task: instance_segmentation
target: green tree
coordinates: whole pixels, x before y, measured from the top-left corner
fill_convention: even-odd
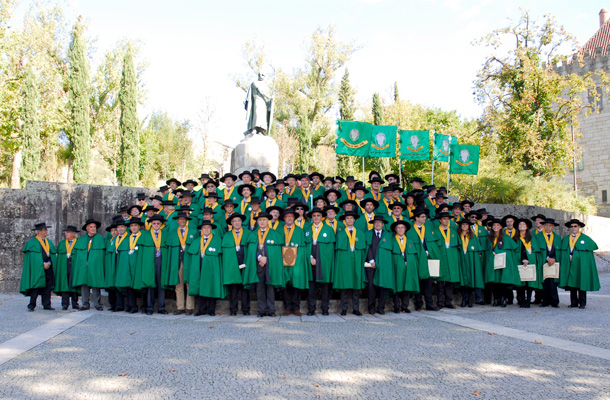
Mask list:
[[[395,103],[399,101],[400,99],[399,93],[398,86],[397,82],[395,82],[394,87],[394,91],[393,96],[394,94],[394,101]]]
[[[22,134],[22,148],[23,154],[21,172],[21,177],[23,181],[40,179],[41,175],[41,157],[42,147],[40,137],[40,127],[38,119],[38,92],[35,75],[32,68],[28,68],[26,75],[23,92],[23,108],[22,113],[23,117]]]
[[[349,73],[347,68],[346,68],[340,85],[338,97],[340,106],[340,116],[341,120],[354,120],[355,106],[355,95],[356,93],[349,80]],[[337,171],[338,175],[343,177],[354,174],[354,158],[346,155],[337,155]]]
[[[523,169],[531,171],[534,176],[563,174],[565,166],[572,161],[574,150],[571,138],[571,125],[577,130],[579,117],[583,111],[588,114],[592,107],[583,104],[583,93],[596,93],[596,80],[606,87],[609,81],[606,74],[593,71],[581,75],[575,74],[561,75],[554,68],[558,61],[568,62],[566,58],[558,54],[558,50],[572,45],[572,52],[576,51],[577,46],[572,36],[550,16],[546,15],[542,25],[538,25],[530,16],[528,10],[523,10],[520,19],[513,25],[495,30],[479,40],[477,44],[492,48],[493,53],[484,63],[475,80],[475,94],[478,101],[484,108],[482,123],[487,134],[497,143],[501,161],[509,164],[514,163]]]
[[[121,180],[123,186],[137,186],[139,179],[139,161],[140,156],[139,141],[139,124],[137,112],[137,88],[136,73],[133,60],[133,52],[129,44],[124,57],[123,70],[119,95],[121,112],[119,125],[121,141]]]
[[[383,106],[380,99],[379,93],[374,93],[373,97],[372,108],[373,120],[375,125],[383,125],[384,123],[384,113]]]
[[[312,142],[311,127],[309,119],[307,117],[306,113],[302,113],[300,117],[300,122],[298,130],[299,142],[299,169],[301,173],[311,173],[310,169],[312,158]]]
[[[372,103],[372,109],[373,121],[374,125],[384,125],[384,107],[381,100],[379,93],[374,93]],[[372,157],[374,158],[369,158],[367,164],[370,169],[375,170],[379,172],[383,175],[390,172],[390,158],[382,157]]]
[[[91,156],[90,115],[90,87],[89,76],[86,57],[86,52],[83,34],[84,28],[80,16],[78,21],[75,25],[72,34],[72,38],[69,49],[69,62],[70,66],[69,81],[69,107],[71,115],[70,120],[71,125],[70,134],[70,138],[74,159],[73,163],[74,179],[75,183],[88,183],[90,178],[90,173],[89,168]]]

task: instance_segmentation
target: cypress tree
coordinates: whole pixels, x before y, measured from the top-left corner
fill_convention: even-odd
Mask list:
[[[299,137],[299,167],[301,173],[309,173],[309,168],[311,163],[312,143],[312,139],[311,124],[308,117],[306,113],[304,112],[301,117],[300,125],[298,129]]]
[[[89,168],[91,155],[90,120],[90,88],[89,75],[87,66],[85,46],[83,36],[83,27],[80,16],[74,28],[72,34],[72,38],[69,49],[69,62],[70,66],[69,79],[69,104],[71,123],[71,144],[74,160],[73,164],[74,180],[77,183],[88,183],[90,174]]]
[[[124,57],[120,91],[119,96],[121,113],[119,122],[121,146],[120,149],[121,158],[120,165],[120,178],[123,186],[137,186],[139,179],[139,161],[140,157],[137,109],[137,83],[132,50],[131,46],[129,43]]]
[[[343,120],[354,120],[355,98],[355,91],[352,87],[349,80],[349,73],[347,67],[341,82],[339,91],[340,113],[340,118]],[[337,174],[344,177],[353,173],[354,166],[353,163],[353,157],[345,155],[337,155]]]
[[[40,179],[41,175],[40,173],[42,146],[40,136],[40,130],[38,118],[38,92],[35,75],[31,67],[27,71],[24,84],[23,95],[23,105],[22,152],[23,156],[22,160],[21,175],[23,181]]]
[[[374,93],[373,98],[373,102],[372,111],[375,125],[383,125],[384,121],[384,117],[383,106],[382,106],[380,98],[379,93]]]
[[[395,82],[394,89],[394,102],[397,103],[398,103],[400,99],[399,96],[399,92],[397,82]]]

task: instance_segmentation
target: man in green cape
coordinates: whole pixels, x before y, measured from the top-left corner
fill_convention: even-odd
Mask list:
[[[420,311],[423,307],[425,299],[426,310],[431,311],[438,311],[438,308],[434,305],[434,301],[432,295],[432,279],[429,271],[428,260],[440,260],[440,254],[438,247],[438,243],[441,235],[436,233],[433,224],[427,221],[428,210],[423,207],[418,207],[412,211],[412,218],[414,221],[412,225],[412,229],[407,232],[408,241],[418,246],[418,271],[420,292],[415,294],[415,301],[416,311]]]
[[[408,307],[410,300],[411,294],[419,292],[418,265],[418,248],[421,246],[417,243],[411,243],[405,233],[412,227],[406,220],[398,220],[391,224],[391,230],[394,234],[392,237],[392,264],[395,275],[394,283],[393,312],[398,313],[403,312],[407,313],[411,312]]]
[[[338,211],[338,207],[328,206],[323,210],[315,208],[309,213],[312,223],[306,233],[306,238],[309,238],[308,245],[308,267],[310,271],[310,278],[307,301],[308,305],[308,315],[311,316],[315,315],[316,305],[316,288],[320,288],[322,293],[321,306],[323,316],[329,315],[329,308],[335,252],[336,237],[335,233],[338,223],[335,219],[335,216]],[[327,218],[324,223],[322,219]]]
[[[188,227],[188,222],[193,219],[184,212],[179,212],[173,217],[177,222],[177,227],[167,228],[167,242],[166,240],[168,260],[167,258],[168,277],[169,279],[165,286],[175,288],[176,302],[176,310],[173,315],[179,315],[184,314],[191,315],[195,307],[195,297],[188,295],[189,288],[184,279],[184,261],[187,248],[192,242],[198,238],[199,233],[196,229]]]
[[[198,296],[198,310],[196,316],[205,315],[214,316],[216,307],[217,299],[222,299],[226,296],[222,275],[222,263],[221,259],[222,249],[222,239],[220,235],[211,233],[217,227],[209,221],[203,221],[198,228],[200,232],[198,239],[194,240],[187,249],[188,279],[189,288],[187,293],[192,296]]]
[[[58,254],[58,261],[55,270],[55,286],[54,291],[62,296],[62,310],[67,310],[71,300],[73,310],[79,309],[78,300],[78,288],[72,288],[72,259],[74,248],[76,241],[76,235],[79,231],[76,226],[68,225],[64,230],[65,240],[60,241],[57,246]]]
[[[377,214],[382,215],[386,220],[392,213],[392,209],[394,189],[392,186],[386,186],[382,188],[381,192],[383,196],[379,202],[379,205],[375,211]],[[389,230],[389,228],[385,230]]]
[[[257,279],[256,286],[258,309],[258,316],[262,317],[266,316],[275,317],[275,288],[282,288],[286,286],[288,276],[283,265],[282,252],[281,248],[284,244],[283,239],[283,235],[278,231],[270,228],[269,223],[271,216],[266,212],[260,212],[257,218],[257,222],[260,227],[251,235],[255,238],[254,245],[248,245],[247,265],[251,268],[256,267]]]
[[[150,218],[149,221],[151,227],[149,231],[144,232],[138,241],[139,252],[134,277],[134,289],[138,290],[142,290],[143,300],[143,307],[147,315],[153,315],[155,299],[157,300],[157,310],[159,314],[167,314],[165,307],[165,288],[163,283],[168,281],[167,272],[167,260],[168,258],[166,240],[168,235],[167,231],[161,228],[165,221],[163,217],[157,214]]]
[[[586,291],[597,291],[601,288],[595,258],[593,251],[598,249],[597,244],[587,235],[579,231],[585,224],[577,219],[572,219],[564,225],[570,229],[570,233],[563,239],[561,247],[562,249],[562,256],[560,262],[559,287],[570,290],[571,308],[585,309],[586,305]]]
[[[244,315],[250,315],[250,301],[249,284],[246,283],[256,280],[256,269],[246,269],[246,257],[248,253],[248,247],[251,245],[255,246],[253,241],[251,232],[242,225],[246,218],[243,214],[234,213],[227,221],[227,224],[232,226],[231,231],[223,236],[222,245],[222,249],[223,283],[228,290],[229,294],[229,301],[230,315],[233,316],[237,315],[238,307],[238,302],[241,296],[241,310]],[[247,277],[248,271],[253,276]]]
[[[289,278],[282,294],[284,306],[283,316],[292,313],[300,317],[301,290],[309,289],[309,281],[312,279],[309,258],[308,246],[311,240],[309,237],[305,237],[310,233],[293,224],[297,215],[295,209],[289,208],[285,210],[280,218],[284,221],[284,225],[283,229],[279,231],[283,236],[282,240],[286,247],[292,248],[296,255],[296,259],[292,259],[292,266],[286,264],[287,260],[283,258],[283,264],[286,272]]]
[[[541,249],[542,258],[544,263],[550,266],[556,262],[560,262],[562,255],[562,237],[553,231],[555,227],[560,225],[551,218],[547,218],[544,222],[544,231],[541,235],[542,237],[541,242],[544,243]],[[543,298],[540,306],[543,307],[551,306],[555,308],[559,308],[558,285],[558,279],[552,278],[543,279]]]
[[[225,183],[225,188],[218,190],[219,202],[222,206],[228,199],[232,200],[234,204],[238,204],[241,199],[234,184],[237,179],[237,176],[231,173],[227,173],[222,177],[220,178],[220,182]]]
[[[90,296],[96,310],[100,311],[104,310],[101,304],[101,288],[106,287],[105,255],[106,251],[106,244],[104,236],[97,233],[102,223],[90,218],[85,223],[82,228],[87,233],[78,238],[74,247],[75,253],[73,260],[74,274],[73,272],[72,287],[81,287],[82,307],[78,310],[86,310],[90,309]]]
[[[453,296],[454,284],[459,284],[460,280],[459,275],[459,259],[460,255],[458,235],[455,229],[450,226],[451,218],[449,212],[437,213],[437,218],[440,222],[440,226],[437,228],[440,233],[440,239],[437,243],[440,256],[440,273],[437,282],[437,306],[440,308],[444,307],[452,309],[455,308],[452,302]]]
[[[266,199],[261,203],[261,207],[262,211],[267,211],[267,208],[274,206],[277,206],[282,208],[286,208],[286,203],[278,198],[279,190],[276,186],[272,185],[266,187],[264,195]]]
[[[125,303],[125,290],[116,286],[116,282],[119,268],[122,272],[126,270],[129,271],[128,251],[129,251],[128,241],[129,232],[127,232],[128,225],[128,221],[118,220],[115,223],[117,231],[117,235],[111,239],[107,246],[107,255],[110,256],[106,258],[106,289],[109,295],[109,302],[111,306],[110,310],[114,312],[120,311],[124,311]]]
[[[466,307],[473,308],[473,303],[471,300],[471,292],[474,288],[475,300],[477,304],[484,305],[483,294],[482,290],[485,286],[483,275],[483,268],[481,262],[481,253],[483,246],[475,234],[470,223],[469,219],[463,219],[458,224],[459,247],[460,251],[460,284],[462,297],[462,301],[460,307]],[[485,227],[480,229],[486,231]]]
[[[530,219],[535,223],[531,231],[533,237],[537,242],[539,248],[543,249],[545,245],[545,241],[543,236],[544,230],[544,222],[547,218],[542,214],[538,214]],[[541,304],[544,296],[544,293],[542,289],[538,289],[534,291],[535,297],[531,304]],[[544,263],[542,256],[542,252],[538,252],[538,264],[542,266]],[[542,277],[540,280],[542,281]]]
[[[485,258],[485,273],[484,273],[486,284],[491,284],[492,291],[494,299],[493,306],[497,306],[506,307],[508,300],[508,292],[514,286],[519,286],[521,285],[518,269],[518,263],[515,251],[517,247],[516,241],[503,232],[504,223],[501,219],[495,218],[489,221],[492,229],[488,237],[486,249],[482,256]],[[506,259],[505,268],[495,269],[495,254],[506,254]]]
[[[38,295],[41,295],[42,305],[45,310],[55,310],[51,305],[51,293],[55,284],[54,277],[53,266],[57,264],[57,249],[51,240],[47,238],[48,231],[51,227],[46,225],[46,223],[37,223],[32,231],[36,231],[36,236],[27,241],[23,249],[24,257],[24,262],[19,291],[26,296],[30,296],[30,302],[27,310],[31,312],[35,310]]]
[[[131,313],[137,313],[138,309],[136,301],[135,291],[133,288],[135,275],[140,247],[138,245],[139,239],[144,234],[140,231],[144,228],[144,224],[139,218],[133,218],[126,222],[129,228],[128,237],[124,239],[124,243],[121,243],[118,248],[116,276],[114,286],[120,290],[125,295],[125,311]]]
[[[359,301],[361,292],[364,287],[364,264],[366,253],[366,240],[365,231],[359,230],[354,226],[355,221],[361,216],[356,212],[348,211],[339,218],[345,222],[345,228],[339,228],[336,237],[336,247],[335,262],[333,272],[333,285],[334,289],[340,290],[341,298],[341,315],[345,316],[348,308],[348,298],[351,294],[352,302],[353,314],[359,316],[363,315],[359,309]]]
[[[391,233],[383,229],[387,222],[383,215],[375,215],[373,219],[373,228],[365,233],[367,250],[364,266],[368,293],[368,311],[372,316],[375,312],[384,315],[388,291],[393,290],[395,285],[394,278],[394,272],[392,266],[392,256],[393,238]]]

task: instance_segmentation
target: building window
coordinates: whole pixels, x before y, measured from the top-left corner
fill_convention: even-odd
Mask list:
[[[607,190],[602,190],[602,202],[605,203],[606,203],[608,199],[607,198]]]
[[[594,111],[599,112],[603,111],[603,93],[602,88],[598,87],[597,87],[595,92],[591,91],[589,91],[588,98],[588,102],[591,107],[594,107]]]

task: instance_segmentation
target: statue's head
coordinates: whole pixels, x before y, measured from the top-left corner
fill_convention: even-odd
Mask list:
[[[263,81],[265,77],[265,74],[261,72],[259,73],[258,74],[258,79],[259,81]]]

